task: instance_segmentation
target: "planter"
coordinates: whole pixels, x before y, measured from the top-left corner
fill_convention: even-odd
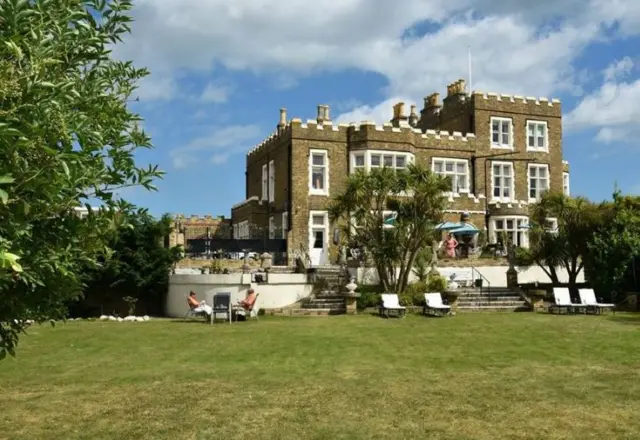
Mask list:
[[[527,295],[530,300],[533,311],[544,308],[544,300],[548,293],[544,290],[531,290],[527,292]]]
[[[476,288],[482,288],[483,286],[483,279],[481,278],[474,280],[474,284]]]
[[[453,290],[454,291],[450,290],[442,293],[443,300],[447,300],[448,304],[451,308],[452,311],[457,311],[458,305],[458,299],[460,295],[460,292]]]
[[[346,308],[346,313],[349,314],[353,314],[353,315],[357,314],[357,299],[361,297],[361,294],[357,292],[350,292],[342,294],[345,298]]]

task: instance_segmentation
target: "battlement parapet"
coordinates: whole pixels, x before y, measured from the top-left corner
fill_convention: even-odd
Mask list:
[[[182,222],[195,223],[217,223],[225,221],[229,221],[229,219],[226,219],[224,215],[217,216],[213,216],[209,214],[203,215],[190,214],[188,217],[183,214],[175,214],[174,219]]]
[[[511,103],[523,104],[529,106],[541,106],[556,107],[560,108],[561,103],[560,100],[555,98],[551,99],[544,97],[527,96],[502,94],[496,93],[486,93],[476,90],[472,93],[472,97],[476,100],[476,103],[481,100],[492,102]]]

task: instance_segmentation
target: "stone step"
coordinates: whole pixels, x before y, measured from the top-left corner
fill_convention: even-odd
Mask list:
[[[340,300],[344,300],[344,296],[337,293],[330,294],[326,294],[322,293],[321,294],[315,295],[314,299],[321,300],[336,300],[334,301]]]
[[[518,307],[528,305],[523,301],[480,301],[478,302],[458,302],[458,307],[471,307],[469,308],[478,307]]]
[[[343,299],[333,299],[329,300],[321,299],[322,300],[315,299],[311,299],[307,301],[306,300],[305,304],[310,304],[323,305],[321,304],[333,305],[337,304],[341,305],[345,304],[345,300]]]
[[[323,316],[338,315],[342,315],[346,314],[346,308],[336,309],[329,309],[325,308],[323,309],[294,309],[289,311],[289,316]]]
[[[519,295],[461,295],[457,297],[460,300],[492,300],[496,299],[503,300],[523,300]]]
[[[313,310],[322,309],[329,309],[333,310],[340,309],[345,309],[345,304],[316,304],[310,303],[312,304],[305,304],[301,306],[301,309],[315,309]]]
[[[529,307],[525,306],[518,307],[508,306],[502,306],[504,307],[496,306],[474,306],[470,307],[459,307],[457,311],[466,313],[469,312],[521,312],[530,311]]]

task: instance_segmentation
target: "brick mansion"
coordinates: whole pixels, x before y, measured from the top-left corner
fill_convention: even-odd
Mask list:
[[[394,105],[392,121],[379,125],[368,121],[355,124],[332,124],[328,105],[319,105],[316,120],[287,119],[286,109],[281,109],[276,131],[246,155],[246,199],[232,207],[231,226],[234,239],[259,238],[266,230],[270,239],[285,239],[289,261],[298,249],[305,249],[314,265],[333,263],[338,253],[333,237],[335,226],[331,224],[327,210],[332,197],[344,189],[347,175],[359,169],[368,170],[380,167],[404,168],[410,163],[420,163],[438,174],[449,177],[452,183],[446,220],[458,221],[462,213],[468,213],[472,223],[487,232],[488,243],[495,243],[499,233],[507,233],[518,246],[528,246],[528,207],[546,191],[569,191],[569,169],[562,152],[562,119],[561,104],[559,100],[466,91],[464,79],[447,86],[447,96],[441,101],[438,92],[427,96],[419,115],[413,105],[407,115],[402,102]]]

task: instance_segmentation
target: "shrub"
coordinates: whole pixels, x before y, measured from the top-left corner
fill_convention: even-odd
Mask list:
[[[426,292],[442,292],[447,290],[448,282],[446,278],[441,275],[432,274],[428,278],[426,284]]]

